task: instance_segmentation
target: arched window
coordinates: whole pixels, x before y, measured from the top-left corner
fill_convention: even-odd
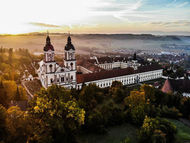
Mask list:
[[[71,70],[73,70],[73,63],[71,63],[70,66],[71,66]]]
[[[50,72],[52,72],[52,65],[49,65]]]

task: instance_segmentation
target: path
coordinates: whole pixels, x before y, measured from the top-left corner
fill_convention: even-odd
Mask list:
[[[28,98],[29,100],[33,98],[33,96],[25,85],[25,81],[21,81],[22,86],[26,89],[26,91],[28,94]]]

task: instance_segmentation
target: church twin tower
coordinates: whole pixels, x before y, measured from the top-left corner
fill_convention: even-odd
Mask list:
[[[53,45],[52,46],[51,41],[49,35],[48,35],[46,39],[46,44],[44,47],[44,59],[39,63],[40,67],[38,70],[38,75],[41,81],[43,87],[47,87],[53,85],[51,84],[55,84],[63,86],[70,88],[75,88],[76,86],[76,64],[75,53],[75,49],[71,41],[71,39],[70,35],[68,36],[67,43],[64,50],[64,61],[63,59],[64,65],[62,66],[55,62],[55,53]]]

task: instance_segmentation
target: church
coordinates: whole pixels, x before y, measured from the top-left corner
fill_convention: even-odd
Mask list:
[[[49,34],[46,39],[46,43],[43,50],[44,52],[44,56],[43,60],[39,62],[39,68],[37,71],[40,80],[43,87],[46,88],[54,84],[58,85],[63,86],[70,89],[72,88],[81,89],[84,84],[87,85],[91,83],[95,84],[101,88],[110,87],[114,81],[120,81],[124,85],[130,85],[151,80],[157,79],[162,77],[163,69],[159,65],[155,64],[146,64],[139,63],[137,59],[135,54],[133,59],[131,60],[121,57],[114,58],[106,57],[99,58],[95,57],[87,61],[83,62],[83,65],[77,65],[75,55],[75,48],[72,43],[70,34],[67,39],[67,44],[65,45],[64,52],[63,64],[56,63],[55,58],[55,50],[51,42]],[[88,67],[94,67],[91,69],[99,69],[97,70],[92,70]],[[76,71],[80,70],[80,74]]]
[[[59,65],[55,60],[55,51],[50,39],[49,34],[46,39],[46,44],[44,47],[44,59],[40,62],[39,63],[38,75],[41,82],[42,86],[46,88],[52,85],[53,84],[55,84],[66,87],[67,88],[76,88],[77,83],[76,82],[76,64],[75,53],[75,49],[72,43],[71,44],[71,40],[70,36],[68,37],[66,46],[65,47],[64,52],[65,50],[65,55],[63,61],[63,65]]]

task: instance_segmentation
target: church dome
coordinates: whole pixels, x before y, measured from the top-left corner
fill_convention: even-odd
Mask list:
[[[66,51],[71,50],[69,49],[75,50],[75,49],[72,43],[71,42],[71,37],[69,36],[67,40],[67,45],[66,43],[65,49]]]
[[[48,35],[46,39],[46,44],[44,48],[44,52],[45,51],[51,50],[54,51],[54,48],[52,44],[51,45],[50,37]]]

